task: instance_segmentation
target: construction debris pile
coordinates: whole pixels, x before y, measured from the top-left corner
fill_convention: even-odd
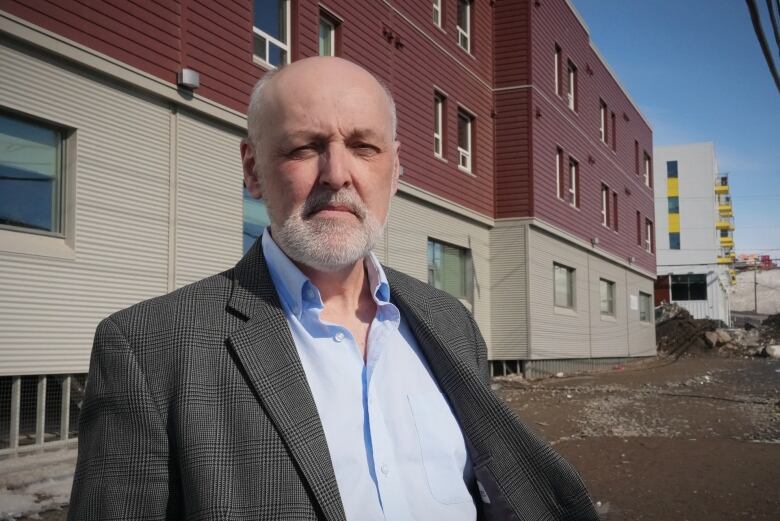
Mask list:
[[[659,353],[675,356],[701,356],[742,357],[765,356],[780,358],[780,320],[780,314],[770,316],[758,328],[738,329],[727,328],[722,321],[707,319],[694,319],[688,311],[676,304],[663,303],[656,311],[656,340]]]

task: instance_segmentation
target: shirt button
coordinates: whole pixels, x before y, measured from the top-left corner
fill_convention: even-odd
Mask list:
[[[387,476],[389,473],[389,467],[387,464],[383,464],[380,469],[383,474]]]
[[[313,289],[309,288],[306,291],[306,297],[311,300],[312,300],[315,298],[315,294]]]
[[[344,333],[343,332],[339,332],[334,336],[334,340],[337,342],[341,342],[345,337]]]

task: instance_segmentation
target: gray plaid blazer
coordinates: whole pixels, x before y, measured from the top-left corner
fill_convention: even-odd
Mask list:
[[[234,268],[163,296],[136,305],[104,319],[97,328],[80,422],[79,451],[68,520],[124,519],[253,520],[346,520],[326,441],[308,383],[258,242]],[[439,384],[447,396],[465,435],[476,475],[490,502],[486,503],[475,493],[480,519],[553,520],[598,520],[590,498],[577,472],[510,411],[490,390],[485,344],[470,314],[453,297],[386,267],[393,300],[409,322]]]

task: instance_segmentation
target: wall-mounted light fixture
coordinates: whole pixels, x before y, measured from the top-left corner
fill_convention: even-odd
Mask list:
[[[181,87],[187,88],[192,90],[197,89],[200,85],[199,77],[199,73],[193,69],[187,68],[182,68],[177,75],[177,84]]]

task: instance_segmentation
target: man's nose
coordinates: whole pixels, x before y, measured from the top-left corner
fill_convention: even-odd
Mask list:
[[[321,183],[329,186],[332,190],[337,191],[343,188],[351,185],[350,156],[348,151],[344,144],[338,143],[330,143],[327,148],[324,154],[320,155],[319,179]]]

